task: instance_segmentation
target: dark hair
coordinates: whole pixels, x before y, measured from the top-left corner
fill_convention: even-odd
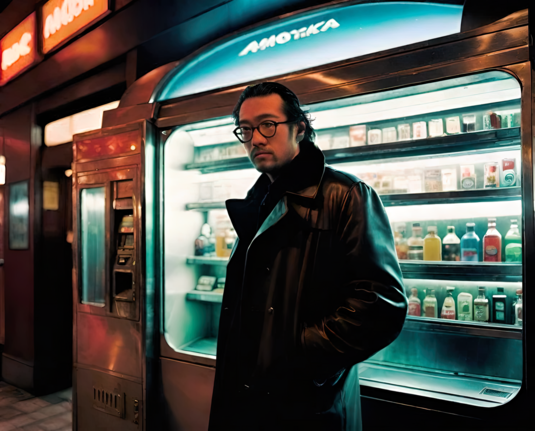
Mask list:
[[[246,99],[254,97],[265,96],[272,94],[277,94],[283,99],[284,112],[288,120],[293,120],[305,122],[305,128],[304,139],[314,142],[315,136],[315,132],[311,125],[311,119],[309,113],[301,108],[298,98],[292,91],[283,85],[275,82],[263,82],[258,84],[249,86],[243,91],[234,109],[232,114],[236,125],[239,126],[239,114],[242,104]]]

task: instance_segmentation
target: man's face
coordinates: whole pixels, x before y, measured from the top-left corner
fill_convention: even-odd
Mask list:
[[[297,125],[293,123],[279,124],[273,137],[267,138],[263,136],[255,128],[252,139],[244,144],[248,155],[258,172],[266,173],[272,181],[277,177],[280,169],[290,162],[299,152],[299,142],[304,134],[305,124],[302,122]],[[261,123],[267,120],[278,122],[283,122],[288,120],[284,112],[282,98],[277,94],[272,94],[265,96],[248,98],[242,104],[239,113],[239,126],[257,127]]]

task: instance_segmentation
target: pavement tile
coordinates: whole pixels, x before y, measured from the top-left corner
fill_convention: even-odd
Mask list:
[[[36,421],[44,419],[48,417],[47,415],[38,411],[24,415],[32,419],[34,421]]]
[[[60,417],[62,415],[58,415],[51,417],[37,423],[38,426],[47,431],[54,431],[66,426],[69,425],[70,421],[64,418]]]
[[[38,425],[34,424],[30,424],[30,425],[22,427],[21,429],[24,431],[46,431]]]
[[[54,394],[49,395],[42,396],[38,398],[35,398],[35,402],[40,403],[42,408],[52,404],[56,404],[61,402],[65,400],[59,397]]]
[[[5,422],[5,423],[10,424],[16,427],[21,427],[32,423],[36,420],[28,416],[30,415],[21,414],[17,416],[16,416]]]
[[[0,419],[5,420],[9,419],[17,415],[21,414],[21,412],[11,407],[5,407],[0,410]]]
[[[15,426],[8,423],[1,423],[0,421],[0,431],[11,431],[15,429]]]
[[[60,404],[56,404],[45,407],[40,409],[39,412],[44,414],[48,417],[51,417],[64,412],[66,410],[65,409],[62,405],[62,403],[58,403]]]
[[[30,400],[21,401],[13,404],[12,407],[22,412],[29,413],[38,410],[42,408],[42,406],[40,406],[34,402],[34,399],[28,399]]]

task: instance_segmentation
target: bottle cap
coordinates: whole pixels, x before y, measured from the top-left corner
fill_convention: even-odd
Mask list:
[[[475,223],[471,222],[465,224],[467,225],[465,226],[470,227],[475,227]]]
[[[522,289],[517,289],[516,292],[517,295],[521,295],[522,293]]]
[[[496,222],[496,218],[488,218],[489,224],[491,222],[495,223]]]
[[[448,286],[450,287],[446,287],[447,291],[450,292],[454,290],[456,288],[454,287]]]
[[[512,219],[511,222],[512,223],[516,224],[517,222],[517,220],[516,219]]]
[[[417,296],[418,292],[419,291],[415,288],[412,288],[411,291],[412,294],[416,296]]]
[[[420,223],[413,223],[412,226],[413,228],[418,227],[420,227]]]
[[[436,234],[436,226],[428,226],[427,231],[430,232],[435,232]]]
[[[448,233],[453,233],[455,230],[454,226],[448,226],[447,229]]]
[[[485,291],[485,287],[481,286],[477,288],[480,290],[478,291]]]
[[[503,293],[504,292],[504,288],[503,287],[499,287],[498,286],[497,291]]]

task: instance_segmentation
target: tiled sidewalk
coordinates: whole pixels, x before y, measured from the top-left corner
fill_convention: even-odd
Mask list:
[[[0,381],[0,431],[50,431],[54,430],[61,431],[72,431],[72,393],[71,389],[40,397],[36,397],[22,390],[9,385]]]

